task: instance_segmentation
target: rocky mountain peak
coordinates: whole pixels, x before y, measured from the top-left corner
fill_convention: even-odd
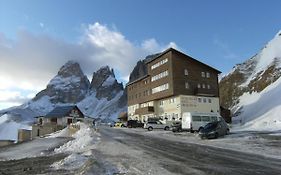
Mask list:
[[[68,61],[67,63],[62,66],[58,72],[58,75],[64,77],[74,76],[78,76],[79,77],[84,76],[84,74],[79,64],[80,63],[78,63],[74,61]]]
[[[114,70],[109,68],[109,66],[105,66],[93,73],[93,77],[91,83],[91,90],[96,92],[96,97],[99,99],[103,98],[107,98],[107,100],[111,100],[112,98],[116,96],[117,93],[124,90],[122,83],[118,83],[115,77]]]
[[[61,67],[57,75],[53,78],[51,80],[48,84],[46,88],[37,94],[33,101],[35,101],[39,99],[44,96],[46,96],[50,97],[51,102],[56,104],[57,103],[76,103],[80,101],[84,98],[87,93],[90,86],[90,83],[88,79],[84,74],[80,67],[79,63],[72,61],[68,61],[66,64]]]

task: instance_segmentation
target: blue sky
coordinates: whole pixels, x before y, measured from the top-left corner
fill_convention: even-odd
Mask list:
[[[264,0],[231,0],[227,1],[221,0],[208,1],[204,0],[180,0],[176,1],[168,0],[164,1],[156,0],[151,1],[145,0],[136,1],[128,0],[104,0],[100,1],[56,0],[43,1],[35,0],[0,0],[0,58],[1,62],[0,69],[0,94],[6,94],[5,98],[0,99],[0,109],[20,103],[28,99],[46,85],[50,79],[55,75],[60,66],[70,58],[79,61],[86,74],[91,78],[91,74],[101,66],[109,64],[117,72],[119,81],[126,82],[127,77],[137,60],[148,54],[161,51],[170,46],[176,47],[187,54],[220,70],[224,73],[228,73],[235,64],[240,63],[257,53],[281,28],[281,15],[280,11],[281,1],[275,0],[268,1]]]

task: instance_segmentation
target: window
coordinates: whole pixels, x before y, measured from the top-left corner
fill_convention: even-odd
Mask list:
[[[200,88],[201,88],[201,85],[198,83],[197,87]]]
[[[175,98],[171,98],[170,101],[170,103],[175,103]]]
[[[205,88],[205,84],[202,84],[202,88],[206,89]]]
[[[206,122],[210,121],[210,117],[208,116],[203,116],[201,117],[202,121],[206,121]]]
[[[208,103],[212,103],[212,101],[209,97],[208,102]]]
[[[209,78],[210,78],[210,73],[208,72],[206,72],[206,77]]]
[[[192,121],[201,121],[201,117],[199,116],[192,116]]]
[[[207,101],[207,99],[205,98],[203,98],[203,103],[206,103]]]
[[[165,101],[160,101],[160,106],[163,106],[164,102]]]
[[[151,82],[155,81],[164,77],[168,76],[168,71],[167,70],[163,72],[162,72],[159,74],[152,77],[151,78]]]
[[[169,89],[169,84],[167,83],[162,85],[161,85],[152,89],[152,94],[163,91]]]
[[[188,75],[188,70],[186,69],[184,69],[184,75]]]
[[[152,70],[166,63],[167,61],[168,63],[168,58],[164,58],[166,59],[159,61],[161,62],[158,62],[155,64],[151,66],[151,68]]]
[[[202,99],[200,98],[198,98],[198,102],[201,103],[202,101]]]
[[[205,77],[205,72],[201,72],[201,76],[204,77]]]
[[[217,117],[215,116],[211,116],[210,118],[212,122],[215,121],[217,121]]]
[[[208,83],[207,88],[207,89],[211,89],[210,85]]]
[[[189,89],[189,83],[187,82],[185,82],[185,88],[188,89]]]

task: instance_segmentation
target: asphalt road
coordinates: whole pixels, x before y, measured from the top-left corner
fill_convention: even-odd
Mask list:
[[[223,174],[240,175],[247,174],[252,175],[256,174],[273,175],[281,174],[281,160],[277,159],[269,158],[258,155],[245,153],[224,149],[189,143],[176,142],[164,138],[152,137],[153,136],[139,134],[135,132],[127,132],[122,129],[117,129],[104,127],[100,129],[102,140],[107,141],[117,142],[132,148],[142,150],[148,159],[152,158],[159,167],[163,168],[172,174],[205,174],[210,175]],[[120,155],[118,159],[122,159],[122,155]]]

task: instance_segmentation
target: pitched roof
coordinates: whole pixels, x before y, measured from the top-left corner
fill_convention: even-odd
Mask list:
[[[57,107],[47,114],[46,115],[45,117],[47,118],[58,117],[63,117],[67,115],[73,108],[79,108],[76,106],[59,106],[61,107]]]
[[[164,51],[160,54],[156,56],[145,63],[147,64],[155,60],[165,54],[169,52],[170,51],[174,51],[179,53],[187,57],[189,57],[189,59],[190,59],[197,62],[210,68],[216,71],[218,74],[222,72],[218,70],[198,60],[188,55],[173,48],[168,48],[168,49]]]

